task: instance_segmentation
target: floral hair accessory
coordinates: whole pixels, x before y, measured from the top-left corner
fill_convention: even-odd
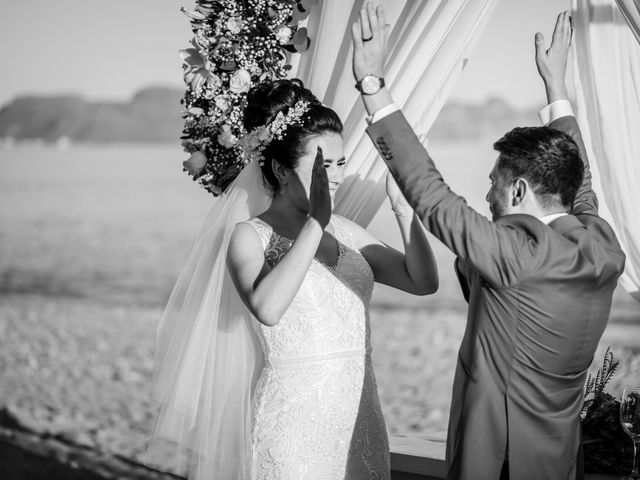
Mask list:
[[[247,93],[251,87],[264,81],[288,77],[291,69],[291,57],[307,50],[310,44],[307,29],[302,25],[317,0],[195,0],[195,9],[181,9],[189,19],[194,35],[189,48],[181,51],[186,89],[182,102],[184,123],[182,146],[191,157],[183,164],[184,169],[202,186],[214,195],[220,195],[247,164],[247,158],[244,154],[246,144],[257,145],[255,138],[242,140],[247,132],[242,125]],[[258,136],[261,143],[267,134],[266,130]]]
[[[252,131],[246,134],[238,141],[238,145],[246,162],[258,161],[261,167],[264,163],[264,157],[262,153],[269,144],[274,139],[282,140],[288,127],[293,126],[300,126],[303,122],[303,116],[309,111],[310,105],[309,101],[300,100],[285,114],[281,110],[276,116],[273,121],[265,125],[254,128]]]

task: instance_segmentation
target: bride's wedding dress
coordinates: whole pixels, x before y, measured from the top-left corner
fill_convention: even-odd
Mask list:
[[[342,218],[334,216],[331,221],[340,250],[336,266],[327,266],[314,259],[294,300],[278,324],[268,327],[254,319],[254,324],[264,352],[265,366],[259,378],[254,397],[254,416],[251,427],[253,475],[256,480],[366,480],[390,478],[389,446],[370,357],[370,333],[368,308],[374,282],[373,274],[368,264],[355,245]],[[261,239],[267,262],[273,266],[287,251],[292,242],[278,234],[266,223],[256,218],[247,222],[256,230]]]

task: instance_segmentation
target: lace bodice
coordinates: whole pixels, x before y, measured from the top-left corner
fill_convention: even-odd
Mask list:
[[[373,273],[352,239],[344,220],[334,215],[331,220],[339,247],[339,255],[335,267],[329,267],[314,259],[296,297],[278,324],[270,328],[256,321],[255,326],[259,332],[267,363],[299,359],[310,356],[365,349],[369,348],[369,332],[368,309],[374,282]],[[275,233],[268,224],[254,218],[251,222],[260,235],[267,261],[272,267],[288,251],[292,241]]]
[[[252,432],[251,480],[390,480],[388,441],[371,363],[368,307],[374,283],[373,273],[351,238],[346,220],[335,216],[331,220],[340,251],[335,267],[329,267],[314,259],[292,303],[276,325],[269,327],[254,319],[254,325],[265,353],[265,366],[258,381],[254,397]],[[249,220],[261,238],[267,262],[273,266],[286,254],[292,242],[274,232],[269,225],[257,219]]]

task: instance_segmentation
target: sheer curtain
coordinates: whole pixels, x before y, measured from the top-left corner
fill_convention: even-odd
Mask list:
[[[615,0],[620,10],[637,39],[640,43],[640,0]]]
[[[630,294],[640,301],[640,224],[638,212],[640,200],[640,44],[631,31],[638,32],[639,0],[618,0],[635,23],[631,29],[614,0],[573,0],[574,46],[574,82],[578,121],[582,128],[594,169],[594,177],[598,174],[600,181],[600,197],[606,204],[603,215],[609,216],[627,257],[627,262],[621,283]]]
[[[391,25],[386,80],[394,99],[416,131],[424,139],[462,71],[498,0],[375,0],[384,6],[387,22]],[[301,78],[310,89],[328,105],[335,109],[345,124],[345,153],[349,160],[344,185],[340,188],[336,201],[336,211],[364,226],[368,225],[384,201],[386,168],[366,134],[365,110],[354,86],[351,65],[351,25],[356,19],[365,0],[323,1],[313,7],[307,25],[312,42],[311,49],[294,61],[292,75]]]

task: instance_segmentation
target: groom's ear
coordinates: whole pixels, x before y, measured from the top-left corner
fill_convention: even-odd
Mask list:
[[[517,178],[512,187],[512,206],[517,206],[522,203],[526,194],[528,190],[528,184],[526,180],[522,178]]]

